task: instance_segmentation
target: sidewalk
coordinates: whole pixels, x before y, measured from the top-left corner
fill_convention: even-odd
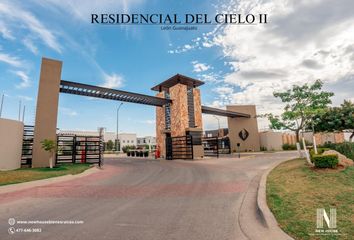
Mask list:
[[[75,175],[68,174],[68,175],[61,176],[38,180],[28,182],[13,184],[8,185],[0,186],[0,194],[13,192],[22,190],[34,187],[44,186],[45,185],[53,183],[57,183],[69,180],[71,180],[87,176],[100,171],[100,170],[102,170],[95,166],[95,167],[90,168],[83,172]]]

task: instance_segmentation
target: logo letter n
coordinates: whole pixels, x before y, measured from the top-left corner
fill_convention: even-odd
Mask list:
[[[326,223],[328,227],[329,228],[336,228],[336,209],[330,209],[330,216],[329,218],[325,210],[326,209],[321,208],[319,209],[317,209],[317,219],[316,224],[317,222],[317,228],[323,228],[323,221],[324,219]]]

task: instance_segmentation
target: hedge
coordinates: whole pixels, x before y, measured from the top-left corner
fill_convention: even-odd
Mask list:
[[[286,143],[282,145],[282,149],[285,150],[296,150],[297,148],[295,144],[290,144]]]
[[[338,157],[336,154],[332,154],[330,155],[313,155],[312,158],[312,162],[314,163],[315,167],[320,168],[335,168],[337,165],[339,161],[338,162]]]
[[[317,151],[318,155],[324,154],[322,153],[331,149],[329,148],[323,148],[319,147],[321,148],[317,148]],[[313,155],[316,155],[314,149],[312,149],[311,148],[310,153],[311,159]]]
[[[285,150],[297,150],[297,148],[296,144],[290,144],[286,143],[282,145],[282,149]],[[303,149],[303,141],[298,142],[300,143],[300,148]],[[307,145],[311,145],[310,144],[309,142],[305,140],[306,147]]]
[[[354,160],[354,142],[345,142],[343,143],[336,143],[338,144],[330,143],[325,143],[323,146],[337,151],[338,152],[353,160]]]

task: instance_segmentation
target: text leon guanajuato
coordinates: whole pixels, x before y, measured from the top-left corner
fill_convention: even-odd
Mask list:
[[[121,25],[119,24],[150,25],[179,25],[198,24],[202,25],[215,24],[265,24],[267,23],[267,14],[249,14],[227,13],[229,14],[222,13],[211,16],[207,14],[186,14],[182,15],[174,14],[140,14],[103,13],[99,14],[91,14],[91,24],[114,24]]]

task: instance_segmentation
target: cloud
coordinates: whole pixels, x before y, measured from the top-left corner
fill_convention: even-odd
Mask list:
[[[154,120],[142,120],[137,122],[150,125],[155,125],[156,123],[156,121]]]
[[[210,69],[211,67],[208,65],[204,63],[200,63],[197,61],[193,61],[191,62],[193,66],[193,72],[198,72],[196,73],[203,72],[204,72]]]
[[[28,38],[23,39],[23,43],[33,54],[37,55],[38,53],[38,48],[36,47],[31,39],[27,37]]]
[[[15,38],[12,33],[1,20],[0,23],[0,33],[4,39],[11,40],[15,40]]]
[[[220,122],[220,128],[227,128],[227,118],[225,117],[211,115],[207,114],[203,114],[202,117],[204,130],[213,130],[218,129]]]
[[[116,11],[124,12],[125,13],[129,12],[132,7],[145,2],[145,0],[109,0],[91,1],[90,4],[87,4],[87,0],[74,0],[76,1],[68,0],[47,0],[45,1],[37,1],[37,3],[45,7],[50,8],[57,11],[59,9],[65,12],[69,12],[72,16],[81,21],[85,22],[90,23],[91,15],[93,13],[113,13]]]
[[[173,54],[177,54],[186,52],[196,48],[198,44],[194,43],[196,44],[186,44],[182,46],[180,46],[173,50],[168,50],[168,53]]]
[[[5,53],[1,53],[0,51],[0,61],[3,62],[4,62],[14,67],[22,67],[23,65],[24,64],[22,60],[21,60],[17,57],[15,57]]]
[[[33,101],[33,98],[31,97],[22,95],[18,95],[19,98],[25,101]]]
[[[119,88],[123,86],[124,81],[123,77],[115,73],[112,73],[111,75],[104,73],[104,81],[105,81],[103,85],[101,85],[102,87],[109,88]]]
[[[69,108],[61,107],[59,107],[59,111],[63,114],[67,116],[74,117],[78,115],[78,113],[76,111]]]
[[[8,26],[5,25],[5,27],[12,26],[17,26],[14,28],[21,28],[25,25],[33,38],[40,38],[43,42],[46,45],[59,53],[63,52],[62,51],[62,47],[54,33],[51,31],[30,12],[23,9],[19,4],[15,4],[14,2],[5,1],[0,3],[0,18],[3,24],[8,23]],[[6,31],[9,32],[9,30]]]
[[[25,72],[21,71],[14,71],[13,73],[18,76],[21,80],[22,81],[21,83],[16,85],[17,88],[26,88],[30,86],[31,84],[29,77]]]
[[[319,79],[323,80],[327,89],[335,92],[335,102],[340,102],[345,98],[350,98],[354,85],[353,81],[354,73],[354,46],[353,42],[354,36],[353,14],[354,2],[350,0],[337,1],[335,5],[329,0],[303,1],[264,0],[258,1],[235,0],[219,6],[216,12],[259,13],[268,13],[270,19],[268,25],[242,26],[228,26],[220,27],[202,36],[199,45],[203,46],[205,41],[207,47],[214,46],[221,50],[226,65],[232,66],[229,73],[223,76],[223,81],[219,82],[221,88],[215,88],[218,95],[216,102],[224,104],[256,104],[259,113],[273,112],[279,114],[283,105],[279,100],[273,97],[273,91],[283,91],[295,84],[300,85]],[[340,85],[345,85],[347,89],[340,89]]]
[[[339,106],[342,103],[344,99],[349,100],[354,98],[353,90],[354,86],[354,75],[352,75],[343,78],[335,82],[330,83],[324,86],[325,91],[332,91],[336,93],[334,97],[332,99],[333,105]]]
[[[202,72],[198,74],[197,73],[197,77],[203,81],[205,82],[212,83],[220,83],[218,82],[222,81],[222,75],[218,73],[212,72],[210,72],[206,73]]]

